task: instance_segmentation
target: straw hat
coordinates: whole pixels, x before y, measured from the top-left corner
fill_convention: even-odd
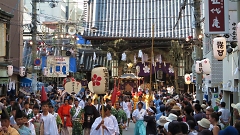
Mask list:
[[[197,122],[198,124],[199,125],[204,128],[207,129],[209,129],[210,125],[210,121],[207,119],[206,118],[202,118],[201,120]]]
[[[171,121],[177,120],[177,115],[170,113],[168,117],[166,117],[166,120],[169,122],[173,122]]]
[[[202,104],[201,107],[205,112],[207,107],[205,104]]]
[[[166,119],[167,117],[162,115],[159,119],[158,121],[157,119],[157,124],[163,126],[164,126],[164,124],[168,122]]]
[[[234,107],[232,108],[237,109],[240,114],[240,103],[235,104],[233,103],[232,102],[231,107]]]
[[[179,106],[176,105],[175,104],[171,110],[180,111],[181,110]]]
[[[215,102],[218,103],[220,103],[220,99],[217,98]]]

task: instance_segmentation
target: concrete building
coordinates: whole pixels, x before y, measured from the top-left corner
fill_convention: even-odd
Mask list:
[[[218,35],[209,35],[207,38],[205,35],[205,39],[203,45],[203,57],[205,58],[209,58],[211,62],[211,74],[207,76],[203,79],[203,91],[209,96],[212,101],[212,106],[215,106],[215,102],[218,97],[219,99],[219,95],[222,91],[223,96],[223,100],[222,101],[226,102],[226,107],[230,110],[232,110],[231,103],[236,103],[240,102],[240,97],[238,87],[239,80],[238,75],[239,72],[238,67],[238,61],[239,61],[237,53],[238,53],[237,47],[233,48],[233,52],[227,54],[223,61],[219,61],[213,57],[213,53],[212,40]],[[236,2],[229,2],[229,38],[225,38],[227,39],[227,49],[230,45],[230,42],[235,41],[236,41],[236,26],[238,22],[237,21],[237,6]],[[223,33],[219,35],[223,36]]]
[[[85,35],[88,36],[118,37],[138,37],[145,38],[152,37],[152,25],[155,24],[154,31],[154,37],[163,37],[185,38],[190,35],[192,36],[194,32],[192,28],[192,14],[193,10],[191,6],[191,0],[187,0],[185,4],[178,0],[171,1],[163,0],[120,0],[116,1],[108,0],[99,1],[95,0],[85,0],[84,5]],[[94,27],[98,29],[96,32],[92,33],[90,29]],[[177,22],[176,29],[174,27]]]
[[[38,2],[37,4],[38,12],[37,10],[38,18],[38,23],[39,21],[38,27],[38,31],[40,32],[44,32],[48,31],[53,32],[53,30],[52,30],[47,27],[43,25],[43,23],[60,22],[67,22],[76,23],[80,23],[80,21],[82,13],[81,9],[79,8],[77,0],[56,0],[48,2],[47,1],[45,2]],[[31,1],[33,0],[24,0],[24,11],[23,20],[25,27],[24,32],[28,32],[30,31],[31,17],[32,8]],[[67,6],[69,6],[69,10],[67,12]],[[68,15],[68,19],[67,17]]]
[[[0,60],[2,64],[1,67],[1,72],[0,79],[8,78],[8,76],[6,76],[7,65],[11,63],[14,67],[14,75],[10,79],[16,82],[16,90],[18,87],[18,83],[17,85],[18,79],[18,71],[21,64],[22,59],[20,59],[22,56],[23,41],[22,40],[22,5],[23,5],[22,1],[10,0],[5,0],[0,2],[0,7],[3,12],[6,12],[13,15],[13,17],[9,22],[9,20],[6,22],[4,23],[7,23],[7,29],[6,29],[8,32],[6,37],[6,55],[5,57],[1,57],[1,60]],[[0,88],[6,92],[7,87],[6,86],[6,82],[8,82],[8,80],[0,80]],[[4,46],[4,42],[2,42],[0,51],[5,50],[1,47]],[[4,92],[0,90],[0,95],[2,94],[6,94]],[[4,32],[2,33],[1,31],[1,34],[4,34]],[[1,74],[4,73],[6,74]]]

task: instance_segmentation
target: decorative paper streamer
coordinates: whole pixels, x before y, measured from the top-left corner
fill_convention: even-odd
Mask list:
[[[143,56],[142,50],[139,50],[138,55],[139,58],[142,58]]]
[[[112,57],[110,52],[108,52],[107,55],[107,59],[108,61],[112,60]]]
[[[236,67],[234,74],[235,75],[236,75],[238,71],[238,67]]]
[[[160,54],[159,58],[159,62],[161,65],[162,61],[162,58]]]
[[[134,64],[138,63],[137,62],[136,55],[134,55]]]
[[[93,61],[97,60],[96,59],[96,53],[94,51],[93,56]]]
[[[122,53],[122,58],[121,59],[122,61],[126,61],[126,53],[124,53],[126,52]]]
[[[84,52],[83,50],[80,60],[80,64],[83,64],[84,56]]]

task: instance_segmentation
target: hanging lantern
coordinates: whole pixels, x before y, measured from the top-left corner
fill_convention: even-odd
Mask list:
[[[184,78],[185,80],[185,84],[190,84],[191,82],[191,78],[190,74],[185,74]]]
[[[92,70],[91,74],[92,80],[92,85],[93,91],[97,94],[106,94],[108,92],[109,88],[109,76],[108,69],[105,67],[97,67],[93,69]]]
[[[237,25],[237,38],[238,46],[238,50],[240,50],[240,21]]]
[[[8,76],[12,76],[13,74],[13,66],[11,65],[9,65],[7,66],[8,70],[7,72]]]
[[[220,61],[224,59],[226,55],[226,41],[225,37],[217,37],[213,39],[213,54],[216,59]]]
[[[211,73],[211,66],[210,61],[207,57],[206,59],[203,59],[202,62],[202,69],[203,73],[208,75],[209,74]]]
[[[26,76],[25,75],[26,68],[23,66],[22,65],[19,69],[19,75],[22,77]]]
[[[196,61],[195,66],[195,72],[200,74],[201,72],[202,74],[202,62],[200,61]]]

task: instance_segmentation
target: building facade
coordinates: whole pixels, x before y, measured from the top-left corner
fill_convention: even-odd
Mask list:
[[[152,37],[152,28],[154,24],[154,37],[170,37],[185,38],[193,35],[192,23],[193,21],[192,16],[193,9],[191,6],[191,0],[187,0],[185,4],[178,0],[168,1],[170,0],[120,0],[116,1],[108,0],[103,0],[99,1],[95,0],[84,0],[84,11],[85,19],[84,17],[85,25],[85,35],[90,36],[125,37]],[[97,32],[92,33],[91,30],[92,27],[97,28]],[[174,27],[177,22],[176,28]]]

